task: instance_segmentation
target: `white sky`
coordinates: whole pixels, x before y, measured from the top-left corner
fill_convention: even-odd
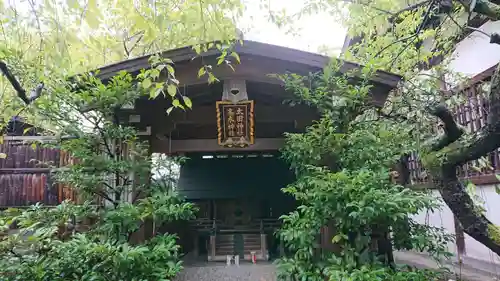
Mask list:
[[[340,51],[346,35],[346,31],[339,23],[335,22],[335,19],[326,13],[317,14],[312,16],[303,17],[299,22],[294,23],[294,28],[300,29],[297,37],[291,34],[287,34],[285,30],[281,30],[274,24],[269,22],[266,16],[266,11],[259,8],[260,0],[246,0],[245,2],[247,9],[245,18],[241,20],[240,24],[243,30],[249,28],[249,32],[244,32],[244,38],[250,40],[292,48],[312,52],[318,52],[320,47],[326,46],[330,49],[336,49]],[[285,7],[287,14],[292,14],[298,11],[306,1],[304,0],[269,0],[272,9],[277,10]]]
[[[293,28],[298,30],[298,37],[288,33],[284,30],[279,28],[267,19],[268,11],[261,8],[260,4],[264,1],[270,4],[272,10],[277,11],[282,9],[286,10],[287,14],[293,14],[299,11],[307,1],[306,0],[242,0],[245,4],[246,8],[245,16],[238,21],[238,27],[243,30],[245,39],[312,52],[318,52],[322,46],[325,46],[334,53],[339,53],[344,41],[346,33],[345,29],[330,16],[326,13],[322,13],[311,16],[305,16],[300,21],[293,23]],[[3,0],[4,4],[10,1],[17,4],[17,8],[22,10],[29,8],[27,2],[18,0]]]

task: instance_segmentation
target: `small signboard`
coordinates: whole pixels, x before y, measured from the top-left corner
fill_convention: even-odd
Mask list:
[[[245,147],[254,144],[254,101],[242,101],[235,103],[227,101],[218,101],[216,104],[217,113],[218,135],[218,144],[225,147]]]

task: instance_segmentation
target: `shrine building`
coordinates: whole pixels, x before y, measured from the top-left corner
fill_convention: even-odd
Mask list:
[[[146,97],[140,99],[131,107],[121,109],[121,114],[140,131],[140,135],[149,142],[151,153],[186,156],[188,160],[181,165],[177,190],[180,195],[197,204],[200,209],[196,220],[178,226],[177,230],[184,251],[208,261],[226,260],[226,255],[239,255],[241,259],[250,259],[251,252],[255,252],[257,259],[265,260],[278,255],[279,247],[273,235],[279,225],[278,218],[296,207],[293,199],[282,193],[281,189],[294,180],[293,173],[281,158],[279,152],[284,143],[284,132],[299,133],[320,116],[315,109],[304,105],[288,106],[285,101],[293,98],[293,94],[285,91],[282,82],[269,74],[294,73],[304,75],[322,70],[329,62],[331,58],[317,54],[251,41],[243,41],[242,45],[234,45],[234,51],[240,56],[241,64],[233,63],[234,70],[224,65],[213,67],[213,74],[221,81],[209,84],[206,77],[198,77],[198,70],[205,64],[216,65],[219,52],[213,49],[199,56],[189,47],[163,52],[162,56],[171,59],[174,63],[176,78],[180,81],[179,90],[192,100],[192,110],[175,110],[170,114],[165,113],[171,105],[170,98],[159,97],[153,100]],[[382,106],[389,92],[401,81],[399,76],[379,71],[372,79],[373,86],[371,94],[374,104]],[[136,75],[142,69],[150,67],[148,55],[103,67],[99,72],[99,78],[107,80],[122,70]],[[343,62],[341,71],[345,72],[360,68],[356,63]]]

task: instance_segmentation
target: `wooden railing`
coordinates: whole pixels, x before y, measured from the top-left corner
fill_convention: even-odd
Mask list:
[[[198,231],[213,232],[218,232],[237,231],[234,227],[226,224],[220,220],[206,219],[201,219],[191,220],[191,226]],[[282,223],[277,219],[255,219],[244,225],[244,228],[241,229],[242,232],[248,231],[250,230],[262,232],[270,232],[276,230]]]
[[[467,86],[462,88],[458,93],[466,102],[452,108],[455,121],[472,133],[478,132],[486,125],[489,106],[487,97],[488,93],[484,88],[492,77],[496,66],[494,66],[473,78]],[[500,173],[500,156],[499,149],[488,154],[484,159],[472,161],[457,169],[457,173],[460,178],[471,181],[476,184],[488,184],[499,183],[495,175]],[[408,166],[412,185],[426,185],[429,181],[428,175],[424,170],[417,154],[412,154],[409,159]]]

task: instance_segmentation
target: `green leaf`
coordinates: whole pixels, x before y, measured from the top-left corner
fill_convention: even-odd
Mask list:
[[[499,181],[500,181],[500,174],[495,174],[496,179]],[[0,141],[0,143],[1,143],[1,142]]]
[[[151,87],[152,83],[151,79],[149,78],[147,78],[143,80],[141,84],[144,89],[147,89]]]
[[[80,8],[79,1],[75,0],[68,0],[66,1],[69,8],[70,7],[72,9],[76,9]]]
[[[213,75],[213,74],[209,72],[208,75],[209,75],[208,80],[208,81],[210,84],[216,82],[220,81]]]
[[[149,95],[151,99],[155,98],[161,94],[163,90],[160,88],[151,88],[150,91],[150,95]]]
[[[31,147],[34,151],[35,149],[36,151],[37,145],[36,143],[32,143],[31,146]]]
[[[339,234],[335,235],[332,239],[332,243],[337,243],[343,239],[341,238],[343,238],[341,234]]]
[[[174,99],[172,102],[172,105],[175,107],[180,107],[180,101],[178,99]]]
[[[205,67],[201,67],[198,72],[198,78],[203,77],[201,76],[205,75],[206,72]]]
[[[476,189],[476,185],[474,183],[470,182],[468,182],[467,187],[468,189],[472,190]]]
[[[177,91],[177,87],[175,85],[171,84],[170,83],[167,87],[167,91],[170,96],[173,97],[176,95]]]
[[[192,102],[188,96],[183,96],[183,100],[185,105],[189,108],[192,108]]]
[[[4,159],[7,158],[7,154],[5,153],[0,153],[0,159]]]
[[[169,116],[170,114],[174,108],[172,105],[171,107],[169,107],[166,111],[166,112]]]
[[[160,75],[160,70],[158,69],[151,69],[150,74],[151,77],[154,78],[158,78]]]
[[[201,46],[200,45],[197,45],[193,46],[193,48],[197,54],[200,54],[201,52]]]
[[[166,67],[168,72],[169,72],[170,75],[175,76],[175,72],[174,68],[170,65],[167,65]]]
[[[500,194],[500,185],[495,185],[495,190],[497,194]]]
[[[239,55],[235,52],[232,52],[230,55],[236,59],[238,63],[241,63]]]

